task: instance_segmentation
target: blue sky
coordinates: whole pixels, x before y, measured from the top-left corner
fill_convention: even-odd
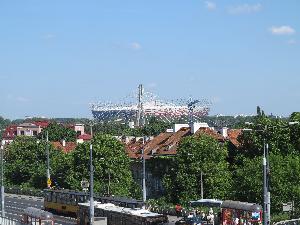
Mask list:
[[[13,0],[0,1],[0,115],[10,119],[28,116],[67,117],[91,117],[88,103],[100,100],[110,100],[115,101],[131,93],[141,83],[149,90],[166,99],[188,98],[190,96],[209,99],[213,102],[211,114],[254,114],[258,104],[268,113],[287,115],[294,111],[299,111],[300,93],[300,0],[231,1],[219,0],[213,1],[191,0],[118,0],[90,0],[86,1],[66,0],[41,1],[35,0],[18,1]]]

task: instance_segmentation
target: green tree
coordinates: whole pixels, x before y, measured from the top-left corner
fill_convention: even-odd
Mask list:
[[[292,127],[288,126],[287,122],[281,119],[276,119],[268,117],[264,117],[260,116],[261,117],[256,117],[253,124],[245,127],[253,129],[250,131],[245,131],[240,135],[239,140],[241,144],[241,149],[240,151],[244,156],[249,157],[262,156],[264,147],[264,142],[269,144],[270,152],[283,154],[287,154],[294,153],[295,149],[292,141],[291,132]]]
[[[48,131],[48,135],[49,141],[60,141],[64,139],[65,140],[68,142],[71,142],[76,141],[76,133],[75,131],[60,124],[53,122],[54,123],[50,123],[46,128],[45,127],[39,135],[40,140],[41,139],[45,139]]]
[[[300,122],[300,112],[293,112],[290,117],[290,121],[296,121]]]
[[[278,154],[270,154],[270,179],[271,205],[272,213],[276,214],[282,210],[282,203],[284,202],[295,201],[297,207],[299,210],[300,194],[300,156],[290,154],[285,156]],[[254,158],[244,158],[241,165],[236,168],[234,179],[234,186],[239,188],[235,188],[235,196],[236,200],[261,203],[263,202],[263,189],[262,156],[258,156]]]
[[[134,193],[132,188],[134,184],[130,168],[130,160],[125,151],[123,144],[111,136],[107,135],[95,135],[92,141],[93,147],[94,182],[95,192],[97,192],[101,195],[108,194],[108,188],[110,188],[110,194],[124,196],[130,196]],[[75,150],[71,153],[71,167],[68,174],[67,181],[69,185],[72,189],[81,189],[80,182],[83,178],[89,180],[89,167],[90,143],[84,143],[77,146]],[[110,180],[110,187],[107,186]]]
[[[227,155],[227,149],[217,141],[211,137],[206,135],[201,135],[197,137],[192,137],[194,136],[184,138],[180,143],[178,149],[177,154],[167,176],[164,179],[164,183],[169,200],[173,202],[178,202],[185,203],[191,200],[199,199],[201,196],[200,186],[201,172],[205,175],[203,176],[204,196],[206,198],[218,198],[222,199],[227,198],[230,192],[232,179],[229,171],[228,164],[226,161]]]
[[[171,127],[171,123],[163,121],[163,120],[158,119],[155,117],[151,117],[146,125],[142,128],[141,133],[142,131],[143,135],[150,136],[155,136],[161,133],[167,131],[165,130]]]
[[[6,147],[5,152],[5,176],[7,184],[16,185],[25,185],[30,186],[36,188],[46,188],[46,142],[42,141],[38,142],[37,138],[22,136],[18,136],[12,143]],[[57,158],[61,157],[63,153],[55,149],[49,144],[49,152],[50,158]],[[51,167],[54,162],[50,164]]]
[[[4,119],[4,118],[0,116],[0,139],[2,136],[2,134],[5,129],[11,122],[9,119]]]

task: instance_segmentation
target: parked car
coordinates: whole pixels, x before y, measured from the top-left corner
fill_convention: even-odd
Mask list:
[[[193,216],[195,217],[187,217],[183,218],[175,223],[175,225],[203,225],[203,223],[201,219],[202,218],[197,217]]]

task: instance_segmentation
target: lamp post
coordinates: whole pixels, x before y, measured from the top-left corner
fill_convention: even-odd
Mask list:
[[[49,189],[51,188],[51,184],[50,171],[50,166],[49,151],[49,145],[48,130],[46,133],[46,147],[47,163],[47,169],[46,173],[47,177],[47,188]]]
[[[204,198],[203,193],[203,173],[201,170],[201,176],[200,174],[201,178],[200,176],[201,188],[201,199],[203,199]]]
[[[143,190],[143,201],[145,205],[146,199],[146,176],[145,161],[145,157],[144,146],[145,142],[145,138],[144,136],[143,141],[142,153],[143,163],[142,161],[143,167],[143,178],[142,182]]]
[[[269,181],[269,163],[268,156],[269,158],[268,151],[268,143],[267,145],[264,137],[263,148],[263,159],[262,163],[263,167],[263,217],[264,225],[268,225],[270,222],[270,200]],[[264,126],[266,127],[262,130],[248,129],[250,128],[243,129],[243,131],[249,131],[262,132],[264,135],[267,131],[268,126]],[[248,125],[253,125],[253,123],[246,122],[245,124]]]
[[[265,225],[269,224],[270,218],[270,216],[268,212],[270,212],[270,205],[267,203],[270,203],[270,198],[269,185],[268,187],[269,181],[268,183],[269,177],[268,178],[267,168],[269,167],[268,154],[268,144],[265,143],[265,138],[264,141],[264,146],[263,165],[263,186],[264,204],[264,208],[263,206],[264,214],[264,223]]]
[[[110,169],[109,167],[106,171],[108,172],[108,182],[107,193],[109,197],[110,195],[110,188],[111,178]],[[101,158],[99,159],[104,161],[105,159],[106,158],[101,157],[103,158]]]
[[[92,155],[93,147],[91,142],[90,147],[90,225],[93,225],[94,223],[94,202],[93,193],[94,195],[93,190],[93,180],[94,182],[93,174],[94,170],[93,172]]]
[[[2,219],[5,215],[5,211],[4,198],[5,198],[4,193],[4,166],[3,154],[4,148],[2,144],[1,145],[1,208],[2,212],[1,213]]]
[[[204,199],[204,189],[203,191],[204,187],[203,180],[203,175],[205,175],[207,174],[204,174],[202,170],[200,172],[200,185],[201,199]],[[188,153],[188,156],[194,156],[194,154]]]

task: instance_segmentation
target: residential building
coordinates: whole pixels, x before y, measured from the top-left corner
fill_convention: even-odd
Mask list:
[[[126,150],[128,155],[132,160],[132,171],[134,179],[137,183],[141,184],[142,180],[142,165],[141,161],[142,155],[142,148],[144,151],[146,162],[146,175],[147,197],[159,197],[163,195],[164,189],[163,191],[162,179],[164,175],[169,168],[169,162],[177,153],[177,149],[180,142],[183,138],[192,135],[197,136],[205,134],[211,136],[222,144],[227,141],[237,148],[239,144],[237,138],[241,131],[242,130],[236,130],[224,128],[217,131],[213,128],[209,127],[206,123],[195,123],[190,125],[186,124],[176,124],[173,129],[169,129],[150,140],[144,143],[142,138],[136,139],[131,139],[131,141],[126,144]]]

